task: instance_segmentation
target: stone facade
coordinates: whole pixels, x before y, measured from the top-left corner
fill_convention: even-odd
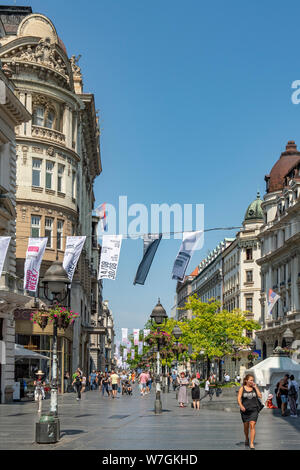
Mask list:
[[[269,357],[276,346],[290,347],[294,348],[293,359],[300,362],[300,219],[300,154],[294,142],[290,141],[269,174],[265,178],[267,185],[267,189],[262,206],[264,213],[264,223],[260,231],[259,238],[261,245],[261,256],[258,262],[261,269],[261,320],[262,328],[257,334],[262,344],[263,358]],[[268,312],[268,294],[270,288],[281,297],[272,309],[271,316]]]
[[[13,7],[0,7],[0,19],[3,25],[0,52],[0,56],[6,75],[12,78],[16,86],[16,94],[31,115],[33,120],[19,124],[16,130],[17,138],[17,187],[16,192],[17,210],[17,241],[16,252],[18,277],[24,277],[24,262],[29,237],[49,237],[40,273],[40,280],[45,271],[56,258],[63,261],[66,237],[72,235],[86,235],[87,237],[73,280],[71,292],[71,308],[80,314],[80,319],[74,323],[72,343],[72,370],[79,366],[88,374],[90,366],[90,336],[93,329],[92,317],[95,310],[101,310],[98,306],[98,286],[95,252],[99,253],[99,247],[94,248],[92,235],[96,235],[92,212],[94,205],[93,183],[102,170],[101,166],[98,118],[96,114],[94,96],[83,92],[82,74],[76,56],[68,57],[65,46],[59,37],[52,22],[44,15],[32,13],[26,8],[17,11],[13,23],[13,28],[7,28]],[[16,333],[22,334],[21,327],[17,322]],[[40,288],[36,295],[43,299],[43,292]]]
[[[16,232],[16,148],[15,127],[29,121],[31,116],[15,95],[15,88],[13,84],[0,69],[0,236],[8,236],[12,237],[7,253],[0,281],[0,339],[1,343],[0,376],[0,403],[12,401],[12,389],[14,381],[14,360],[15,326],[13,314],[13,309],[29,302],[30,298],[23,296],[23,287],[16,275],[16,243],[15,238]]]

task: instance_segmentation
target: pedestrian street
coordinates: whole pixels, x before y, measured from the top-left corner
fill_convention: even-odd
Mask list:
[[[33,402],[23,402],[4,405],[0,406],[0,450],[17,450],[140,450],[245,450],[243,430],[239,410],[229,412],[210,409],[203,406],[199,411],[192,409],[190,404],[183,409],[178,406],[175,392],[162,393],[163,414],[154,415],[154,391],[141,398],[136,385],[133,397],[118,395],[117,399],[105,397],[97,390],[83,393],[81,401],[76,401],[76,393],[69,393],[59,396],[59,406],[58,410],[61,430],[60,440],[55,444],[35,444],[35,423],[37,419],[37,404]],[[300,419],[282,418],[278,410],[264,409],[259,415],[255,445],[257,450],[300,450]],[[49,410],[49,400],[43,400],[43,413]]]

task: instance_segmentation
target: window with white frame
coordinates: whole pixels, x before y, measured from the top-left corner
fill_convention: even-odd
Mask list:
[[[246,311],[252,312],[253,310],[253,301],[252,297],[246,297]]]
[[[62,250],[62,245],[63,229],[64,221],[62,220],[57,220],[57,248],[58,250]]]
[[[47,248],[52,248],[53,227],[53,219],[48,217],[46,217],[45,220],[45,237],[47,237],[48,238],[47,243]]]
[[[253,282],[253,271],[251,270],[247,270],[246,273],[246,282]]]
[[[40,236],[40,230],[41,218],[40,216],[32,215],[31,218],[31,237],[34,238],[39,238]]]
[[[60,192],[64,192],[64,186],[63,182],[64,172],[64,165],[60,164],[58,164],[57,184],[57,191]]]
[[[32,161],[32,186],[39,187],[41,186],[41,172],[42,160],[40,159],[33,158]]]
[[[50,161],[46,161],[46,189],[52,189],[53,181],[53,175],[54,167],[54,163]]]

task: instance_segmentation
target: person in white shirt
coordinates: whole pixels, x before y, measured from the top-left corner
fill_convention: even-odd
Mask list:
[[[298,418],[297,411],[297,403],[299,391],[299,386],[293,375],[292,374],[289,378],[288,383],[288,399],[290,407],[291,415],[291,417],[296,418]]]
[[[230,378],[229,374],[225,373],[224,378],[224,379],[226,383],[230,382]]]
[[[208,378],[205,383],[205,394],[203,398],[205,398],[208,394],[210,398],[211,401],[212,399],[212,394],[210,392],[210,381]]]

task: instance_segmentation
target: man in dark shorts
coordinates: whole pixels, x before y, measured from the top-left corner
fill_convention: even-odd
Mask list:
[[[110,377],[112,388],[112,398],[116,398],[117,397],[117,393],[120,382],[119,375],[114,371],[113,370]]]

